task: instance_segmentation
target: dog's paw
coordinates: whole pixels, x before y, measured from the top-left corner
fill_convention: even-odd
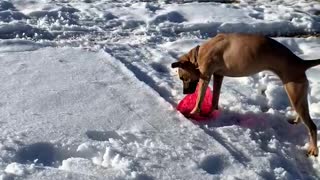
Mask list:
[[[309,147],[307,151],[307,156],[313,156],[317,157],[318,155],[318,148],[314,146],[309,146]]]
[[[297,117],[294,119],[288,119],[287,122],[294,125],[299,124],[301,120],[299,119],[301,118]]]
[[[297,124],[299,123],[294,120],[296,119],[288,119],[287,122],[293,125]]]
[[[211,109],[211,113],[215,111],[216,110],[218,110],[222,108],[218,106],[213,106]]]

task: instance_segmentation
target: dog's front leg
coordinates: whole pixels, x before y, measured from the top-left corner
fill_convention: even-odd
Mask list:
[[[218,108],[220,94],[221,86],[222,86],[223,76],[215,74],[214,73],[213,86],[213,92],[212,105],[211,112],[215,111],[213,110],[218,110],[219,106]]]
[[[197,99],[196,104],[194,108],[191,112],[190,114],[192,115],[198,113],[200,113],[201,109],[201,107],[204,97],[206,90],[210,81],[210,78],[205,80],[200,78],[199,83],[199,87]]]

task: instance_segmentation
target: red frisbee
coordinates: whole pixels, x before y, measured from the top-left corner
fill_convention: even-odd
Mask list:
[[[176,108],[179,111],[184,115],[189,118],[191,118],[198,121],[203,120],[207,120],[217,116],[219,112],[217,111],[212,112],[214,113],[210,113],[212,104],[212,100],[213,96],[211,90],[209,86],[208,87],[206,90],[205,96],[201,107],[201,113],[197,115],[190,115],[190,113],[194,107],[196,103],[196,100],[198,95],[198,91],[199,85],[198,85],[195,92],[193,94],[189,94],[184,97],[180,102]]]

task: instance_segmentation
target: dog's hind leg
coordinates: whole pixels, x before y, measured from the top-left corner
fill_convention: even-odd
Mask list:
[[[219,105],[219,101],[221,86],[222,86],[223,76],[215,74],[212,76],[214,76],[213,83],[213,91],[212,106],[212,110],[210,111],[218,110],[219,106],[217,105]]]
[[[292,124],[296,125],[294,124],[299,124],[301,121],[301,119],[299,115],[297,115],[295,119],[290,119],[289,118],[288,123]]]
[[[300,118],[307,128],[309,132],[309,136],[310,142],[307,154],[310,155],[317,156],[318,154],[317,139],[317,128],[310,116],[309,111],[307,99],[308,91],[308,81],[305,75],[305,73],[302,78],[296,79],[293,81],[287,81],[284,86],[290,100],[291,104],[297,113]]]

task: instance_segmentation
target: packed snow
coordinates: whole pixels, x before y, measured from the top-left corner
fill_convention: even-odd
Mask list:
[[[269,35],[286,46],[305,60],[320,59],[320,39],[316,37],[320,34],[320,1],[304,0],[275,0],[205,1],[182,0],[178,1],[162,0],[156,1],[68,0],[9,0],[0,2],[0,179],[139,179],[143,180],[162,179],[320,179],[319,157],[309,157],[305,155],[308,144],[307,131],[303,124],[291,125],[286,121],[295,115],[280,81],[275,75],[269,72],[261,72],[250,77],[234,78],[225,78],[221,92],[219,117],[198,123],[186,118],[175,109],[180,100],[184,97],[181,84],[175,70],[170,68],[170,64],[190,49],[220,32],[242,32]],[[320,66],[308,70],[307,75],[310,82],[309,104],[311,116],[318,127],[320,126]]]

